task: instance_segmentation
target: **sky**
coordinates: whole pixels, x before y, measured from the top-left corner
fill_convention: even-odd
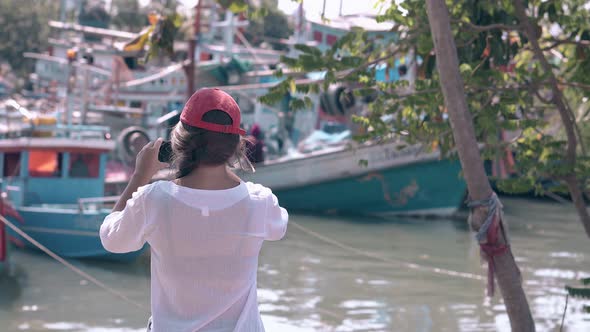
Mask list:
[[[378,14],[378,9],[374,7],[378,0],[326,0],[326,11],[325,16],[328,18],[338,17],[340,5],[340,1],[342,1],[342,15],[361,13],[371,13]],[[321,15],[323,4],[323,0],[304,0],[304,8],[308,16],[317,16]],[[279,0],[279,9],[290,15],[292,13],[298,8],[298,3],[291,0]],[[198,0],[180,0],[183,4],[189,8],[194,7],[198,2]],[[147,4],[150,0],[139,0],[143,4]]]

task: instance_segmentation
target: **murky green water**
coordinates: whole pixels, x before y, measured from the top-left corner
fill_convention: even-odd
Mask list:
[[[485,285],[481,282],[412,270],[354,254],[320,241],[291,226],[286,240],[266,245],[260,260],[259,283],[260,309],[268,331],[509,331],[508,319],[499,297],[489,299],[485,297]],[[87,282],[42,254],[26,251],[13,251],[14,276],[0,280],[0,331],[143,331],[149,313],[127,304]],[[565,302],[564,284],[576,285],[577,279],[590,276],[590,239],[586,238],[574,213],[570,208],[554,204],[504,198],[514,251],[523,273],[525,287],[539,331],[558,331]],[[400,258],[422,264],[484,275],[476,245],[463,223],[450,221],[394,220],[384,221],[375,219],[292,216],[292,220],[308,228],[353,247],[392,258]],[[149,300],[149,270],[147,260],[143,259],[129,265],[100,262],[74,262],[80,267],[108,285],[147,305]],[[563,331],[590,331],[590,314],[582,314],[583,300],[570,299]]]

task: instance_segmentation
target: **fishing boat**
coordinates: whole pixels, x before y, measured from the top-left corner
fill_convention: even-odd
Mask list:
[[[289,112],[288,101],[274,107],[259,104],[253,96],[261,96],[277,82],[260,82],[221,86],[225,91],[236,96],[244,114],[243,125],[258,124],[266,134],[275,130],[282,133],[289,146],[256,166],[256,173],[240,173],[244,180],[257,182],[272,188],[284,206],[291,210],[318,213],[360,214],[371,215],[396,215],[447,216],[455,213],[462,204],[466,188],[465,182],[460,177],[460,164],[458,160],[441,159],[439,152],[424,151],[420,146],[401,147],[404,143],[399,141],[356,143],[350,139],[341,140],[338,144],[326,145],[312,151],[302,151],[296,146],[312,134],[318,125],[338,121],[345,127],[351,123],[350,115],[367,107],[366,102],[357,98],[347,106],[339,102],[342,93],[351,93],[346,86],[334,86],[318,96],[312,96],[313,102],[311,109],[303,112]],[[311,22],[306,32],[300,31],[299,39],[313,37],[314,46],[325,50],[352,27],[370,20],[355,16],[337,19],[329,26],[321,22]],[[412,56],[402,56],[391,66],[379,65],[376,69],[376,80],[388,82],[404,79],[411,81],[415,75]],[[371,35],[380,40],[391,41],[396,38],[389,31],[392,27],[382,24],[370,27]],[[310,73],[305,78],[297,78],[296,83],[321,79],[321,73]],[[124,177],[109,177],[108,183],[122,186],[125,181]],[[270,136],[266,141],[268,148],[272,145],[274,138]],[[244,107],[244,99],[251,101],[252,107]],[[166,178],[167,173],[163,171],[158,178]]]
[[[62,257],[77,258],[103,258],[117,260],[130,260],[140,255],[141,251],[125,254],[113,254],[106,251],[102,246],[99,235],[99,228],[116,198],[104,197],[104,184],[107,156],[115,147],[115,141],[105,139],[109,131],[109,127],[60,124],[55,115],[34,114],[19,106],[15,107],[22,117],[10,117],[14,120],[0,132],[0,167],[3,171],[1,189],[17,214],[5,216],[21,230],[46,247]],[[15,232],[9,229],[7,233],[26,246],[34,248],[32,244]]]
[[[327,130],[318,130],[299,142],[299,147],[286,156],[256,165],[256,172],[239,174],[246,180],[257,182],[272,188],[283,206],[291,210],[317,213],[370,215],[385,216],[394,215],[435,216],[439,217],[453,215],[461,207],[466,190],[466,183],[460,176],[461,165],[458,160],[441,158],[440,152],[427,150],[421,145],[407,145],[398,137],[383,142],[371,141],[362,144],[352,141],[350,130],[345,130],[341,133],[329,134]],[[328,21],[310,19],[306,33],[320,51],[328,50],[339,39],[354,27],[363,27],[370,38],[386,43],[394,43],[398,36],[391,29],[392,23],[376,23],[374,18],[363,15],[348,15]],[[350,116],[368,107],[367,102],[353,97],[349,86],[331,86],[320,97],[319,107],[313,112],[320,127],[332,123],[351,129]],[[416,60],[409,54],[395,59],[392,65],[378,64],[375,69],[377,81],[391,82],[403,79],[412,82],[416,74]],[[311,142],[311,150],[300,145],[314,137],[316,132],[325,142]],[[344,99],[342,94],[350,94]],[[350,101],[347,105],[342,100]]]
[[[399,143],[370,143],[351,149],[346,145],[328,147],[319,151],[292,153],[298,143],[314,132],[318,124],[336,119],[347,122],[352,109],[360,110],[368,106],[358,100],[346,110],[336,106],[341,93],[347,93],[345,87],[333,87],[321,95],[309,95],[313,103],[309,112],[290,112],[288,95],[280,105],[269,106],[260,104],[256,99],[279,81],[269,69],[278,63],[283,53],[252,48],[244,38],[239,29],[247,23],[227,11],[222,22],[212,21],[207,33],[202,34],[194,53],[199,60],[194,72],[199,86],[218,86],[234,96],[243,112],[243,126],[259,125],[268,135],[267,141],[269,149],[277,136],[286,142],[287,148],[274,150],[268,161],[258,166],[258,171],[250,176],[252,180],[268,185],[276,190],[285,206],[295,210],[372,214],[450,214],[459,207],[465,190],[465,185],[458,177],[460,163],[453,161],[440,161],[437,153],[418,152],[406,149],[398,151]],[[109,124],[112,130],[126,132],[119,121],[107,120],[109,114],[125,114],[125,118],[140,119],[140,126],[148,131],[156,127],[156,133],[148,132],[147,137],[160,136],[160,124],[171,125],[186,96],[185,63],[172,63],[163,67],[152,65],[142,68],[132,68],[138,55],[136,50],[128,49],[134,42],[123,42],[123,47],[114,48],[107,43],[94,44],[83,58],[92,58],[94,65],[70,63],[64,60],[53,61],[67,56],[70,45],[66,40],[52,42],[52,55],[36,55],[38,78],[45,78],[45,86],[59,71],[54,68],[67,67],[66,74],[78,67],[78,73],[92,72],[95,77],[90,83],[79,79],[77,86],[97,84],[92,93],[78,93],[79,105],[74,123],[92,123],[92,114],[96,114],[95,121]],[[292,43],[311,43],[320,49],[327,49],[354,26],[363,26],[375,39],[393,43],[397,37],[387,23],[366,27],[366,23],[372,21],[361,16],[342,17],[329,23],[321,21],[306,22],[300,12],[298,27]],[[378,65],[376,69],[377,80],[389,82],[401,79],[412,81],[415,71],[411,57],[401,56],[392,66]],[[90,33],[96,36],[126,41],[139,35],[109,30],[50,22],[51,26],[61,31]],[[117,195],[125,184],[130,173],[124,168],[108,167],[106,173],[107,195]],[[297,82],[312,81],[322,78],[316,73],[300,73]],[[310,191],[321,196],[318,200],[308,201]],[[118,139],[118,150],[124,145],[125,139]],[[367,159],[366,167],[359,166],[359,161]],[[428,177],[440,173],[433,181]],[[409,151],[406,156],[399,152]]]
[[[9,261],[9,249],[8,236],[5,224],[0,222],[0,276],[7,272]]]
[[[240,174],[244,180],[260,183],[273,189],[283,206],[294,211],[333,214],[387,216],[396,215],[421,216],[452,216],[462,204],[466,188],[465,182],[459,175],[461,168],[459,160],[441,159],[439,152],[424,152],[421,146],[402,147],[400,142],[336,146],[268,162],[256,166],[256,172]]]

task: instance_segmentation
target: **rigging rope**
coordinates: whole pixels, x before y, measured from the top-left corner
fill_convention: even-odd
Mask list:
[[[391,264],[404,266],[409,269],[427,271],[432,273],[474,280],[485,280],[484,277],[475,274],[428,266],[409,262],[395,258],[384,257],[378,254],[362,250],[342,243],[336,240],[327,237],[305,227],[294,221],[290,221],[290,224],[304,233],[334,246],[356,254],[385,262]],[[149,311],[144,305],[133,300],[121,293],[101,282],[87,273],[76,267],[35,240],[12,223],[3,216],[0,216],[0,220],[18,234],[27,240],[42,251],[75,273],[88,280],[98,287],[130,304],[142,310]],[[339,315],[326,310],[321,311],[333,317],[338,317]]]
[[[562,332],[563,330],[565,320],[568,304],[569,297],[569,293],[566,293],[565,304],[564,310],[563,312],[560,328],[560,330],[558,331]]]
[[[449,276],[475,280],[486,280],[483,276],[465,272],[461,272],[442,268],[438,268],[409,262],[395,258],[384,257],[378,254],[362,250],[342,243],[336,240],[327,237],[309,229],[293,221],[288,223],[303,232],[324,242],[358,255],[367,257],[385,262],[391,264],[404,266],[411,269],[426,271],[437,274],[441,274]]]
[[[142,304],[131,299],[122,293],[121,293],[101,282],[87,273],[76,267],[35,240],[4,217],[4,216],[0,216],[0,221],[9,227],[14,231],[45,253],[80,276],[88,280],[98,287],[134,306],[149,313],[149,309]]]

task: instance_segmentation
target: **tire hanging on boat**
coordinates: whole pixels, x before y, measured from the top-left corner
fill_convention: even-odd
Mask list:
[[[324,112],[331,115],[344,115],[349,114],[356,102],[355,97],[352,91],[346,87],[339,85],[330,85],[327,90],[321,95],[320,100],[321,106]]]
[[[117,137],[117,154],[120,160],[121,160],[126,164],[133,164],[137,155],[143,146],[150,142],[150,138],[145,129],[141,127],[136,126],[132,126],[124,129]]]

